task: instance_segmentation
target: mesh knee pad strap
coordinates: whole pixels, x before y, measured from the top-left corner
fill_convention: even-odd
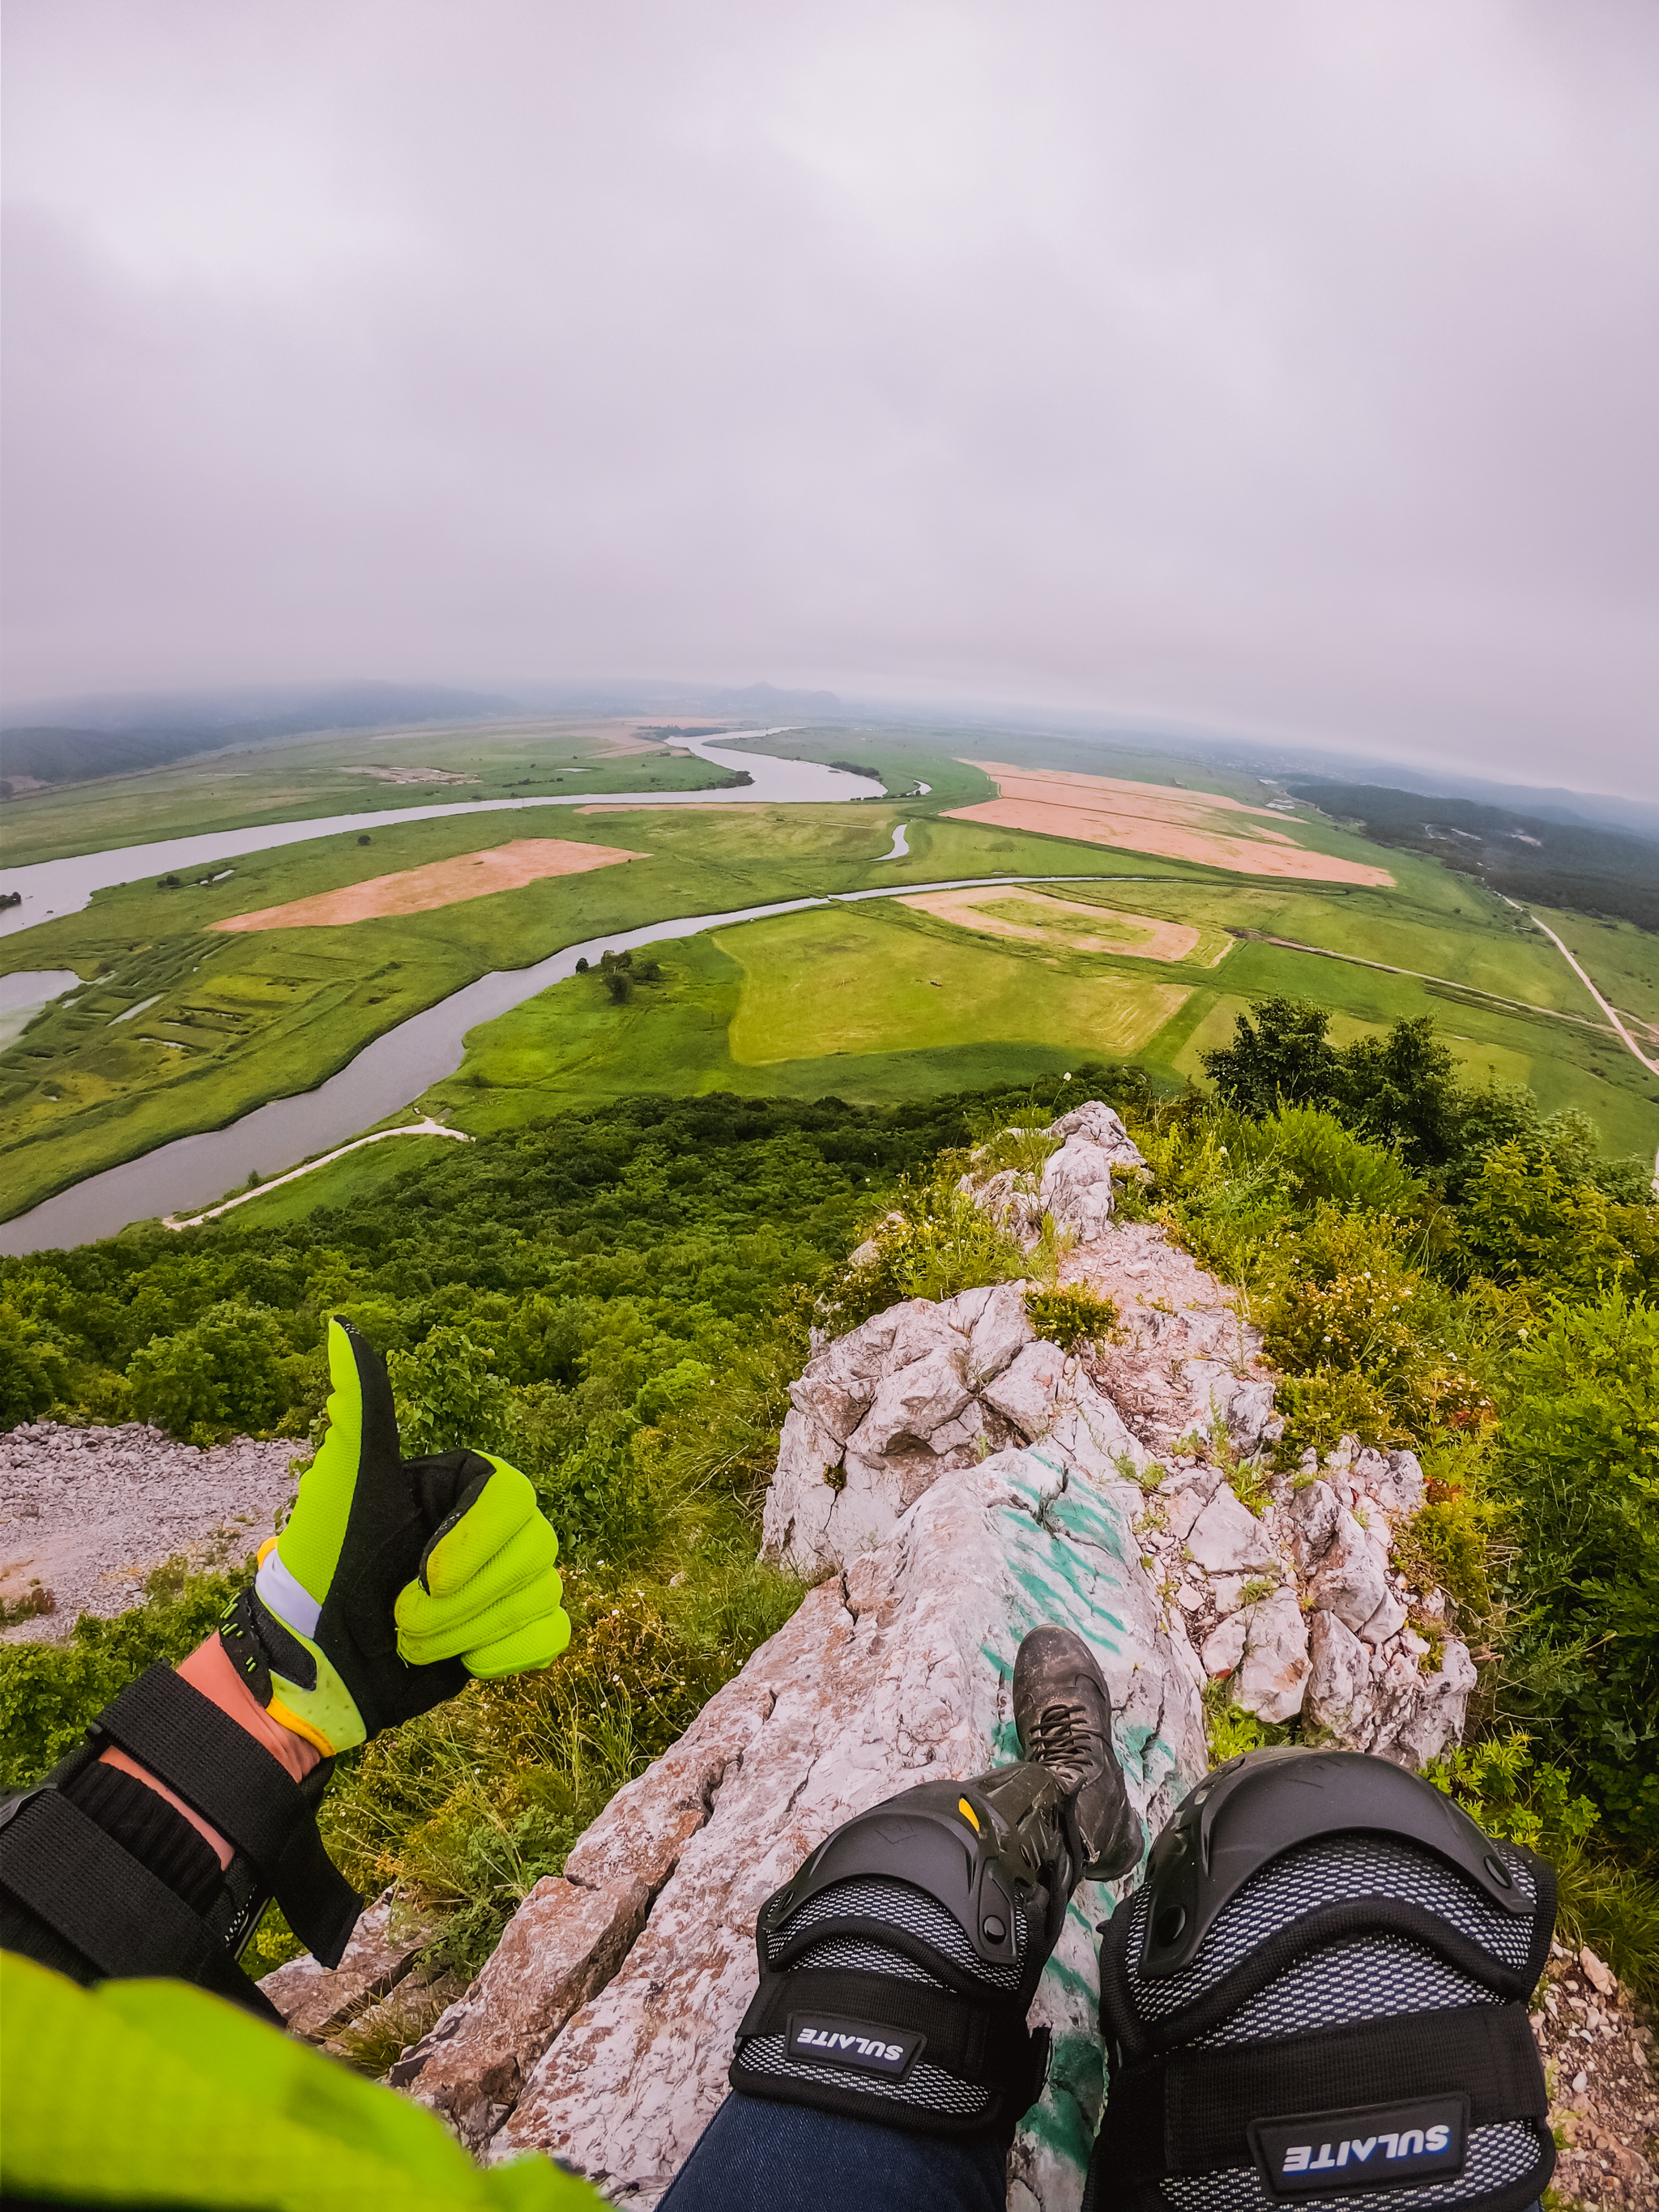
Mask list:
[[[1548,1949],[1555,1895],[1548,1868],[1517,1846],[1479,1840],[1503,1877],[1504,1903],[1437,1849],[1435,1808],[1413,1833],[1397,1770],[1386,1786],[1394,1829],[1325,1834],[1265,1854],[1207,1922],[1202,1939],[1176,1972],[1156,1972],[1158,1896],[1146,1888],[1107,1926],[1102,1959],[1102,2017],[1113,2063],[1097,2166],[1112,2177],[1112,2197],[1146,2212],[1261,2212],[1293,2201],[1307,2212],[1524,2212],[1553,2170],[1544,2079],[1524,2008]],[[1319,1765],[1359,1754],[1308,1754],[1255,1778],[1269,1790],[1319,1789]],[[1224,1822],[1212,1837],[1212,1865],[1227,1852]],[[1340,1778],[1350,1795],[1366,1778],[1350,1770]]]

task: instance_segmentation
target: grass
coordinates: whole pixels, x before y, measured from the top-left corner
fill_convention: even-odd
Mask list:
[[[777,918],[661,947],[664,980],[617,1008],[586,978],[560,985],[471,1035],[465,1067],[422,1102],[471,1131],[514,1126],[569,1104],[594,1103],[644,1088],[680,1095],[713,1090],[883,1100],[1030,1079],[1061,1070],[1083,1053],[1133,1054],[1156,1080],[1171,1089],[1200,1076],[1200,1053],[1227,1042],[1247,997],[1201,969],[1007,945],[885,902]],[[1339,1042],[1425,1012],[1435,1014],[1470,1077],[1531,1082],[1548,1110],[1577,1104],[1592,1115],[1611,1149],[1650,1152],[1659,1139],[1659,1111],[1640,1096],[1641,1072],[1631,1059],[1608,1064],[1591,1031],[1445,999],[1413,981],[1247,943],[1227,961],[1230,986],[1244,981],[1252,995],[1300,988],[1340,1008],[1334,1028]]]
[[[8,860],[17,866],[70,854],[252,824],[460,799],[519,796],[526,790],[608,792],[705,787],[720,780],[699,761],[665,745],[647,752],[613,753],[607,740],[614,723],[530,719],[519,722],[422,728],[401,733],[356,731],[264,741],[228,754],[183,760],[154,769],[35,793],[5,805]],[[457,786],[397,785],[349,771],[364,763],[437,768],[477,781]]]
[[[1628,921],[1604,920],[1562,909],[1539,906],[1530,909],[1559,934],[1587,969],[1609,1001],[1623,1013],[1648,1024],[1659,1024],[1659,937]]]
[[[809,807],[737,806],[429,819],[245,857],[224,882],[162,891],[149,879],[98,894],[89,908],[4,941],[0,969],[68,967],[99,988],[44,1013],[0,1057],[0,1144],[9,1212],[174,1138],[222,1126],[270,1097],[315,1086],[386,1030],[492,969],[525,966],[569,943],[676,916],[805,896],[992,874],[1122,877],[1057,887],[1068,901],[1190,922],[1204,934],[1194,963],[1158,963],[984,938],[959,925],[884,908],[732,929],[710,946],[665,955],[671,982],[617,1012],[570,985],[477,1032],[464,1074],[434,1093],[471,1129],[645,1088],[901,1098],[1057,1072],[1083,1051],[1135,1052],[1161,1083],[1189,1081],[1252,996],[1308,995],[1334,1012],[1339,1036],[1432,1011],[1470,1072],[1530,1083],[1547,1110],[1582,1107],[1619,1151],[1659,1146],[1659,1085],[1611,1036],[1352,962],[1380,961],[1547,1008],[1600,1017],[1555,949],[1480,886],[1414,854],[1390,854],[1394,892],[1265,883],[988,825],[944,821],[932,810],[973,798],[934,738],[803,732],[803,756],[876,761],[895,785],[914,774],[935,785],[926,800]],[[542,729],[271,745],[228,762],[188,763],[41,801],[86,810],[78,841],[209,826],[201,811],[221,805],[243,821],[262,792],[281,815],[409,799],[411,792],[343,774],[359,758],[439,761],[517,789],[529,768],[597,754],[594,734]],[[639,849],[649,857],[584,877],[553,879],[422,915],[254,936],[212,935],[210,921],[527,836],[549,834]],[[1659,971],[1642,933],[1564,918],[1634,1011],[1659,1000]],[[592,781],[635,778],[657,755],[611,758]],[[1152,757],[1126,755],[1095,765],[1166,781]],[[908,823],[908,858],[884,862],[896,820]],[[1183,776],[1198,787],[1255,791],[1248,779]],[[1203,963],[1227,932],[1238,937],[1220,972]],[[1285,937],[1346,957],[1330,959],[1263,941]]]
[[[1139,1048],[1180,1008],[1185,992],[1152,975],[1127,975],[1097,956],[1051,954],[1039,947],[988,943],[947,924],[942,931],[906,908],[884,906],[809,911],[720,933],[716,944],[741,962],[744,977],[729,1039],[733,1059],[750,1066],[842,1053],[852,1054],[956,1047],[995,1036],[1113,1056]]]

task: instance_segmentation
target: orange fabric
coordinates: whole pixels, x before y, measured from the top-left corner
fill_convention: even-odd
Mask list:
[[[297,1783],[318,1764],[320,1754],[314,1746],[281,1725],[258,1701],[237,1672],[216,1634],[205,1641],[176,1668],[180,1676],[250,1734],[283,1765]],[[148,1771],[119,1749],[112,1747],[101,1754],[101,1760],[142,1780],[180,1813],[217,1852],[222,1867],[229,1865],[233,1847],[209,1823]]]

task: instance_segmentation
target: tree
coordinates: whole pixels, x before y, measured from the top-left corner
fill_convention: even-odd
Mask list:
[[[1340,1110],[1350,1126],[1370,1136],[1394,1143],[1409,1164],[1416,1167],[1443,1165],[1457,1150],[1461,1115],[1460,1091],[1453,1054],[1437,1036],[1432,1017],[1397,1020],[1384,1037],[1364,1037],[1337,1055],[1336,1094]]]
[[[0,1428],[10,1428],[46,1411],[63,1392],[68,1372],[67,1346],[58,1329],[5,1301],[0,1303]]]
[[[1327,1041],[1330,1016],[1311,1001],[1277,995],[1255,1003],[1254,1024],[1248,1014],[1237,1017],[1233,1044],[1201,1055],[1202,1066],[1224,1103],[1254,1119],[1273,1114],[1279,1104],[1329,1106],[1337,1097],[1339,1055]]]
[[[155,1420],[180,1437],[197,1428],[260,1429],[270,1426],[289,1402],[287,1349],[276,1316],[264,1308],[230,1300],[211,1305],[190,1328],[155,1339],[135,1352],[127,1370],[136,1408],[143,1419]]]

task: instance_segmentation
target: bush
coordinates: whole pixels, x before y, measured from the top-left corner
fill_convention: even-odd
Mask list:
[[[1345,1211],[1359,1210],[1403,1218],[1413,1214],[1425,1196],[1420,1185],[1388,1146],[1356,1136],[1335,1115],[1318,1108],[1284,1105],[1256,1122],[1230,1120],[1225,1129],[1230,1156],[1242,1170],[1258,1165],[1270,1169],[1277,1193],[1296,1208],[1308,1210],[1324,1200]]]
[[[1659,1310],[1612,1290],[1591,1304],[1559,1309],[1549,1326],[1516,1356],[1501,1433],[1498,1475],[1510,1505],[1516,1539],[1505,1590],[1514,1613],[1510,1676],[1527,1710],[1553,1718],[1556,1741],[1574,1771],[1589,1783],[1612,1823],[1649,1844],[1659,1844]]]
[[[942,1302],[965,1289],[1024,1277],[1031,1265],[1018,1243],[998,1226],[969,1194],[956,1188],[962,1161],[953,1154],[944,1171],[928,1182],[907,1184],[899,1193],[896,1213],[877,1225],[872,1237],[874,1253],[846,1277],[836,1317],[843,1328],[899,1300],[916,1297]]]
[[[517,1438],[515,1408],[509,1388],[494,1370],[489,1351],[476,1343],[461,1328],[440,1325],[415,1352],[391,1351],[386,1363],[398,1412],[402,1447],[406,1456],[416,1456],[468,1447],[511,1458]]]
[[[1098,1297],[1079,1286],[1029,1291],[1024,1299],[1025,1313],[1038,1337],[1069,1351],[1097,1346],[1121,1335],[1119,1309],[1111,1299]]]
[[[228,1299],[212,1305],[192,1326],[171,1336],[154,1340],[134,1354],[127,1370],[135,1411],[183,1438],[229,1430],[245,1432],[269,1430],[291,1401],[291,1362],[276,1317],[262,1307]]]
[[[49,1323],[21,1311],[9,1301],[0,1301],[0,1429],[8,1429],[46,1412],[63,1394],[69,1374],[69,1348],[61,1333]]]

